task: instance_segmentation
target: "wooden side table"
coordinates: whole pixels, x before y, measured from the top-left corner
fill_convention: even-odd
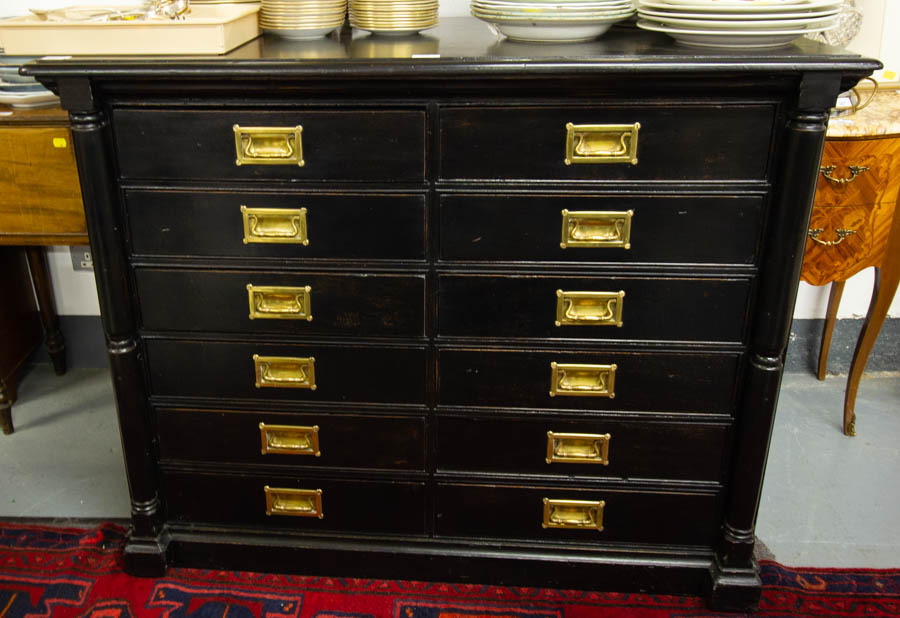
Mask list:
[[[825,379],[828,354],[838,309],[846,280],[868,267],[875,267],[875,284],[867,316],[856,346],[846,387],[843,418],[843,432],[849,436],[855,435],[855,400],[866,363],[900,282],[900,217],[895,216],[900,180],[900,93],[888,92],[877,95],[872,105],[855,116],[832,119],[825,146],[801,278],[812,285],[832,284],[828,304],[818,366],[818,379]]]
[[[5,435],[13,432],[11,409],[16,399],[16,381],[20,366],[40,339],[40,331],[29,326],[30,291],[26,275],[20,273],[21,253],[25,254],[39,305],[47,347],[57,375],[66,371],[65,346],[60,329],[43,245],[82,245],[88,242],[80,189],[67,114],[59,108],[23,110],[0,106],[0,244],[18,248],[3,250],[3,267],[8,270],[0,282],[4,296],[11,299],[0,315],[0,332],[14,334],[0,341],[0,427]]]

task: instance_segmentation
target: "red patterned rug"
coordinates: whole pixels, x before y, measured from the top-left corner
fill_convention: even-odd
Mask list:
[[[723,615],[707,612],[701,598],[689,597],[360,579],[329,578],[171,568],[164,579],[134,578],[122,573],[120,555],[125,529],[109,523],[90,530],[0,523],[0,618],[118,618],[141,617],[166,618],[382,618],[549,618],[626,617],[649,618],[709,616]],[[900,570],[794,569],[769,561],[762,563],[763,595],[758,616],[900,616]]]

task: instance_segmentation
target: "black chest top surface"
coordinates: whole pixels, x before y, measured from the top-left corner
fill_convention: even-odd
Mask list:
[[[877,61],[803,38],[783,48],[743,50],[693,48],[679,45],[667,36],[619,25],[597,40],[584,43],[554,44],[527,44],[498,39],[487,24],[472,18],[443,18],[439,26],[415,36],[387,37],[356,31],[315,41],[292,41],[270,36],[256,38],[222,56],[117,56],[49,57],[28,65],[27,72],[42,78],[90,77],[96,79],[136,80],[167,78],[205,82],[218,79],[245,81],[269,80],[270,87],[283,78],[321,78],[331,81],[385,79],[393,80],[414,79],[424,88],[429,80],[449,80],[486,76],[499,80],[514,78],[575,79],[601,73],[620,76],[625,84],[634,75],[654,76],[664,82],[671,77],[702,73],[721,75],[773,75],[807,72],[841,73],[847,88],[880,66]],[[355,85],[364,93],[367,85],[363,80]],[[450,87],[448,83],[429,84]]]
[[[87,57],[37,60],[24,69],[57,90],[70,113],[134,512],[125,562],[135,574],[160,574],[169,564],[354,576],[473,581],[705,594],[717,608],[752,609],[760,597],[753,530],[828,113],[838,93],[880,66],[878,62],[803,39],[777,50],[694,50],[660,35],[622,26],[587,44],[530,45],[498,40],[482,21],[456,17],[419,36],[394,38],[347,31],[313,43],[260,37],[220,57]]]

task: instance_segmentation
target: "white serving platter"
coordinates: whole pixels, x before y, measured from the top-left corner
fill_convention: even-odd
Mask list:
[[[841,0],[807,0],[802,2],[797,0],[786,2],[760,4],[742,3],[736,4],[732,3],[724,4],[720,2],[699,2],[695,0],[688,0],[676,4],[674,0],[640,0],[638,7],[683,12],[724,13],[775,13],[792,12],[833,8],[839,8],[842,4]]]
[[[192,5],[191,12],[182,20],[142,20],[138,21],[70,22],[45,21],[35,15],[21,16],[0,21],[0,43],[7,54],[40,56],[48,55],[165,55],[224,54],[260,34],[257,16],[258,4],[224,4],[204,5]]]
[[[813,31],[819,31],[832,28],[836,21],[835,17],[781,20],[723,21],[711,20],[694,20],[688,19],[651,17],[644,15],[640,16],[650,22],[677,28],[682,27],[689,29],[722,31],[727,30],[792,30],[807,29]]]
[[[771,48],[785,46],[795,39],[813,31],[807,29],[787,30],[730,30],[720,31],[674,28],[643,20],[638,20],[637,26],[643,29],[665,33],[684,45],[703,47],[710,47],[744,49],[755,48]]]
[[[664,18],[669,17],[702,20],[708,20],[725,21],[729,20],[740,21],[744,20],[789,19],[828,17],[840,14],[840,8],[819,9],[815,10],[778,13],[701,13],[655,10],[643,7],[638,10],[641,16]]]

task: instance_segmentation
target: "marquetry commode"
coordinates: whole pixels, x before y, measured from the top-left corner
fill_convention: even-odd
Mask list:
[[[305,61],[303,44],[268,56],[264,38],[224,57],[47,59],[27,69],[59,92],[72,120],[133,501],[133,527],[124,557],[132,573],[159,574],[169,565],[706,594],[718,608],[752,608],[760,595],[753,529],[828,110],[839,93],[879,64],[815,44],[749,54],[681,49],[660,35],[616,30],[595,43],[558,48],[497,43],[482,23],[449,19],[429,36],[440,57],[353,59],[354,39],[329,58]]]

